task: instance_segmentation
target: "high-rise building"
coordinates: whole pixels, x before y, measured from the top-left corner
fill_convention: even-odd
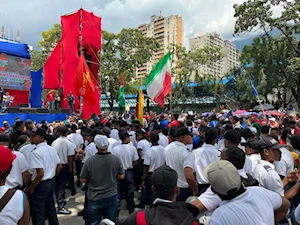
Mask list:
[[[160,48],[155,52],[153,57],[148,63],[141,67],[137,69],[137,76],[139,77],[144,76],[150,73],[153,66],[168,52],[171,45],[173,44],[182,45],[183,43],[183,22],[182,17],[177,15],[173,15],[166,17],[154,15],[150,18],[150,23],[138,26],[138,30],[142,32],[145,37],[152,37],[156,39],[160,45]]]
[[[240,66],[240,53],[236,46],[229,41],[223,39],[220,35],[215,33],[199,33],[189,39],[189,47],[190,51],[194,51],[200,48],[203,48],[207,46],[216,47],[220,47],[222,52],[224,53],[224,57],[220,60],[214,63],[208,63],[200,67],[199,71],[199,75],[214,75],[218,77],[222,77],[232,69]]]

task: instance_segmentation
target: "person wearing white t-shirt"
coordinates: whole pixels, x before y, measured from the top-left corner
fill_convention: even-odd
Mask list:
[[[30,158],[33,151],[36,147],[36,145],[29,143],[29,144],[22,146],[19,151],[20,152],[23,154],[28,164],[30,162]],[[30,176],[33,173],[29,165],[29,169],[28,169]]]
[[[54,225],[58,225],[57,212],[56,214],[54,199],[53,197],[55,188],[55,176],[57,176],[60,171],[62,167],[59,157],[56,151],[53,147],[47,145],[44,138],[46,135],[46,131],[42,128],[35,128],[30,132],[29,132],[31,143],[36,145],[36,147],[33,151],[30,157],[29,166],[33,173],[31,177],[32,182],[28,189],[26,189],[26,193],[29,195],[30,207],[31,216],[33,225],[44,224],[46,219],[49,219],[49,224]]]
[[[259,152],[259,143],[262,141],[255,138],[250,138],[246,141],[248,142],[242,143],[242,146],[246,147],[245,148],[245,152],[248,156],[252,163],[252,172],[261,159],[261,156]]]
[[[176,132],[177,141],[170,144],[166,147],[166,164],[178,173],[178,180],[177,185],[180,189],[180,193],[177,197],[177,201],[184,201],[190,196],[198,196],[198,191],[197,182],[193,173],[194,169],[194,161],[195,161],[193,153],[189,152],[186,145],[192,144],[193,139],[189,130],[184,127],[180,127]]]
[[[272,192],[260,187],[251,187],[245,188],[242,184],[240,176],[236,168],[227,160],[221,160],[209,165],[206,170],[208,180],[209,180],[212,189],[222,200],[219,207],[213,213],[209,222],[209,225],[234,225],[273,224],[277,224],[284,219],[287,212],[291,204],[287,199],[282,197],[276,193]]]
[[[236,146],[242,149],[244,147],[240,145],[241,141],[241,138],[242,140],[241,133],[236,130],[230,130],[226,132],[224,136],[224,145],[225,147],[230,146]],[[243,168],[245,172],[251,174],[252,170],[252,163],[248,156],[245,156],[245,161],[244,168]]]
[[[264,136],[266,137],[261,137],[262,143],[260,147],[260,153],[262,158],[257,165],[252,173],[253,177],[259,181],[260,186],[277,193],[287,198],[288,199],[292,199],[298,192],[300,187],[300,183],[298,182],[286,192],[284,191],[284,187],[288,185],[289,183],[297,180],[296,171],[292,172],[282,179],[280,177],[278,173],[276,172],[274,164],[275,161],[279,161],[281,157],[281,151],[282,145],[277,142],[277,140],[270,136]]]
[[[102,131],[103,131],[104,135],[107,136],[109,142],[108,151],[109,153],[110,151],[111,150],[113,145],[117,140],[113,138],[110,137],[111,129],[108,127],[104,127]]]
[[[284,147],[283,147],[279,150],[281,150],[281,157],[280,161],[276,162],[274,162],[275,168],[275,169],[277,172],[281,177],[285,177],[294,170],[294,159],[292,155],[289,150],[288,150]]]
[[[152,189],[152,184],[151,180],[152,174],[155,170],[165,164],[165,157],[166,151],[164,147],[159,145],[158,143],[159,139],[159,136],[157,132],[153,131],[150,134],[150,140],[152,144],[152,147],[146,152],[144,160],[144,168],[142,180],[142,187],[145,187],[145,204],[149,206],[150,205],[152,205],[155,199],[155,196]]]
[[[3,208],[0,211],[0,223],[4,225],[28,225],[30,221],[30,210],[29,203],[26,196],[22,191],[10,189],[5,185],[7,176],[11,172],[12,166],[13,160],[14,162],[16,156],[11,150],[4,146],[0,146],[0,156],[1,154],[0,161],[0,202],[4,201],[4,197],[8,197],[8,200],[6,204],[3,204]]]
[[[58,208],[57,206],[57,213],[60,214],[71,214],[71,211],[65,208],[64,198],[66,185],[70,178],[70,176],[73,176],[72,172],[73,170],[73,158],[75,154],[76,146],[75,144],[70,141],[67,137],[69,131],[67,127],[66,126],[63,126],[59,127],[58,131],[61,135],[60,137],[55,140],[52,144],[52,147],[56,150],[61,162],[62,166],[62,168],[59,174],[56,178],[55,191]],[[74,190],[71,190],[71,194],[74,195]],[[75,188],[75,192],[76,194],[76,190]]]
[[[195,159],[194,165],[194,169],[196,173],[196,177],[198,184],[198,195],[202,194],[206,189],[210,186],[206,177],[204,170],[208,165],[219,160],[220,158],[220,151],[214,146],[217,140],[217,132],[215,128],[209,128],[205,133],[205,144],[201,147],[197,149],[193,150],[193,152]]]
[[[159,133],[159,139],[158,144],[164,147],[165,147],[169,144],[169,140],[168,137],[163,134],[162,135],[162,130],[161,126],[156,123],[154,126],[154,130],[158,133]]]
[[[129,214],[133,212],[135,207],[134,198],[134,179],[133,166],[137,166],[139,158],[137,151],[135,147],[129,144],[130,142],[130,135],[125,131],[126,132],[121,132],[120,131],[119,136],[122,142],[122,144],[113,148],[111,151],[111,154],[118,156],[121,161],[125,171],[125,179],[123,180],[119,180],[118,182],[119,196],[119,203],[121,202],[121,198],[120,193],[125,193],[126,195],[127,209],[129,210]]]

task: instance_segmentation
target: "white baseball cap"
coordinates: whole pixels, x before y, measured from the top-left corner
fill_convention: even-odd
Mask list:
[[[103,135],[96,135],[94,139],[94,143],[96,144],[97,148],[102,149],[104,149],[108,147],[109,143],[107,136]]]
[[[240,188],[242,184],[241,182],[241,178],[235,166],[230,162],[226,160],[220,160],[216,162],[211,164],[207,167],[205,169],[205,173],[209,182],[216,193],[220,194],[225,196],[233,194],[237,192]]]

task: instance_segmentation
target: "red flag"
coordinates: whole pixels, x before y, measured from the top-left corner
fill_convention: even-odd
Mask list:
[[[49,57],[44,65],[44,71],[43,69],[44,75],[44,88],[47,89],[58,89],[58,88],[60,85],[60,57],[61,43],[62,45],[61,39],[57,44],[56,46]]]
[[[75,92],[77,95],[82,96],[84,101],[92,106],[95,104],[94,91],[95,93],[95,87],[92,75],[88,67],[87,63],[83,54],[81,54],[77,68],[76,74],[74,82]]]

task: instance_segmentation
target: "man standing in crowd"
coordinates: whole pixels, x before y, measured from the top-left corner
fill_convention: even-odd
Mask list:
[[[72,114],[74,113],[74,109],[75,99],[73,94],[72,93],[71,91],[67,97],[68,104],[70,111],[71,115]]]
[[[122,144],[115,147],[111,150],[112,154],[117,156],[121,161],[124,169],[125,171],[125,179],[123,180],[119,180],[118,182],[119,196],[119,202],[121,202],[121,194],[125,193],[126,196],[127,208],[130,214],[134,212],[135,205],[134,200],[134,181],[133,166],[139,165],[138,164],[139,157],[135,147],[129,144],[130,142],[130,137],[128,133],[126,132],[122,132],[118,134],[122,143]]]
[[[217,132],[215,128],[209,128],[205,133],[205,144],[200,148],[193,150],[193,152],[195,159],[194,165],[198,184],[198,193],[199,195],[203,193],[210,186],[206,177],[204,170],[208,165],[219,160],[220,158],[220,151],[214,146],[217,140]]]
[[[196,225],[199,224],[198,219],[195,217],[199,214],[199,210],[195,207],[187,203],[183,202],[176,202],[176,196],[179,192],[179,188],[177,186],[177,182],[178,176],[176,172],[165,164],[154,171],[152,176],[151,181],[153,185],[153,190],[157,197],[153,204],[149,208],[144,211],[137,211],[132,214],[125,220],[120,220],[115,223],[118,225],[131,225],[150,224],[154,225],[167,224]]]
[[[210,225],[234,225],[273,224],[278,224],[285,216],[290,206],[290,204],[288,200],[275,193],[260,187],[249,187],[246,189],[242,184],[240,176],[236,168],[231,163],[226,160],[221,160],[209,165],[206,170],[208,179],[213,191],[223,200],[220,205],[220,207],[215,210],[210,219]]]
[[[18,142],[18,137],[26,133],[24,133],[24,128],[25,126],[23,121],[17,121],[14,126],[14,128],[15,130],[9,135],[11,140],[11,143],[13,146],[17,144]]]
[[[158,168],[165,164],[165,157],[166,151],[164,147],[159,145],[158,143],[159,139],[159,136],[157,132],[153,131],[150,134],[150,140],[152,144],[152,146],[146,153],[144,159],[144,165],[142,181],[142,187],[145,187],[145,203],[147,206],[152,205],[153,202],[155,198],[155,196],[152,189],[152,185],[151,178],[154,171]]]
[[[192,137],[190,131],[184,127],[180,127],[176,133],[177,141],[170,144],[166,147],[166,164],[177,172],[178,176],[178,180],[177,185],[180,189],[180,193],[177,197],[177,201],[185,201],[188,197],[193,196],[198,196],[198,191],[197,182],[193,173],[194,169],[194,163],[195,159],[193,153],[189,152],[186,146],[192,144]]]
[[[117,186],[117,179],[121,180],[125,178],[125,172],[122,164],[120,160],[117,156],[113,155],[107,151],[109,143],[107,137],[103,135],[96,135],[94,139],[95,144],[97,148],[98,152],[95,156],[90,157],[85,163],[83,167],[80,175],[80,179],[82,183],[88,182],[88,212],[89,220],[91,225],[98,225],[102,219],[102,217],[114,221],[116,220],[117,206],[117,195],[118,191]]]
[[[76,145],[67,139],[67,136],[69,132],[68,128],[65,126],[61,126],[58,130],[61,136],[52,143],[52,147],[56,150],[61,162],[62,166],[62,168],[59,174],[56,178],[55,187],[55,191],[58,208],[57,206],[57,213],[60,214],[71,214],[71,211],[65,208],[64,198],[66,185],[69,180],[70,176],[73,176],[72,172],[73,170],[73,158],[75,154]],[[75,190],[71,190],[71,195],[75,195],[76,193],[76,188]]]
[[[26,191],[29,196],[30,205],[30,209],[32,220],[33,225],[38,225],[45,224],[45,220],[48,219],[50,225],[58,225],[58,222],[53,195],[54,195],[55,185],[55,178],[59,173],[62,167],[57,153],[55,149],[47,145],[44,138],[46,134],[45,130],[42,128],[35,128],[28,134],[30,135],[31,143],[37,145],[30,155],[30,159],[29,164],[32,171],[31,179],[32,183]]]

